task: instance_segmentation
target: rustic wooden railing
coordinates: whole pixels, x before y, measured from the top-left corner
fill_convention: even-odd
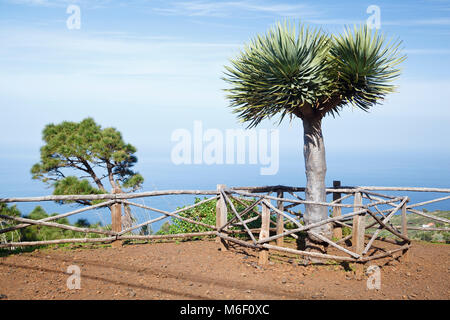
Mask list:
[[[216,236],[220,246],[225,251],[231,243],[259,250],[259,262],[262,266],[267,263],[269,250],[284,253],[330,260],[361,263],[398,254],[405,254],[412,244],[408,236],[408,230],[450,231],[450,228],[426,228],[408,225],[408,214],[416,214],[428,219],[448,225],[450,220],[414,209],[421,206],[450,199],[449,195],[414,204],[408,204],[410,197],[385,195],[374,191],[425,192],[450,193],[450,189],[427,188],[379,187],[349,187],[341,186],[339,181],[335,181],[332,188],[327,188],[327,193],[333,195],[332,202],[313,202],[304,200],[299,194],[304,192],[306,188],[281,186],[249,187],[240,187],[228,188],[224,185],[218,185],[216,190],[172,190],[145,192],[129,194],[121,193],[94,195],[74,195],[16,198],[0,198],[0,203],[84,200],[104,200],[104,202],[39,220],[4,215],[0,215],[0,220],[14,221],[19,224],[0,229],[0,235],[34,225],[53,227],[89,234],[102,234],[100,238],[79,238],[38,241],[21,241],[0,243],[0,248],[68,243],[99,242],[112,242],[113,246],[121,245],[122,240],[148,240]],[[111,211],[112,230],[79,227],[57,223],[52,221],[102,207],[109,207]],[[204,227],[210,231],[190,233],[151,235],[134,234],[133,231],[167,218],[174,218]],[[187,195],[205,195],[210,197],[196,203],[171,212],[131,201],[132,199],[182,194]],[[297,239],[302,232],[307,232],[325,243],[337,253],[324,253],[308,251],[290,247],[284,237],[291,237]],[[123,205],[133,206],[160,213],[159,217],[122,229],[121,217]],[[197,207],[205,203],[216,200],[216,225],[210,225],[179,214]],[[293,208],[304,205],[317,205],[331,208],[331,216],[327,219],[313,224],[305,225],[300,211],[295,212]],[[314,232],[314,228],[331,223],[334,237],[330,239]],[[390,219],[397,213],[401,213],[401,226],[394,226]],[[387,249],[375,245],[375,241],[383,241],[395,246]],[[250,229],[248,223],[260,219],[261,227]],[[383,229],[392,235],[392,239],[379,236]],[[234,203],[240,203],[244,208],[239,213]],[[249,236],[247,240],[236,236],[243,233]],[[351,234],[343,235],[344,230],[351,230]],[[238,225],[244,230],[232,230]],[[255,212],[256,216],[248,217],[251,212]],[[232,213],[232,218],[228,219],[228,213]]]

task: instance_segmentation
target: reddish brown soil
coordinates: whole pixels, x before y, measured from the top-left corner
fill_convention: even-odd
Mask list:
[[[342,265],[299,265],[296,259],[282,258],[271,253],[271,262],[264,269],[257,266],[257,252],[236,247],[222,253],[214,241],[189,241],[191,242],[129,245],[119,248],[106,247],[69,249],[65,248],[37,250],[33,252],[0,257],[0,297],[6,299],[277,299],[450,299],[450,293],[450,246],[415,242],[410,252],[409,262],[398,260],[371,262],[381,266],[381,290],[371,290],[367,288],[367,274],[358,279],[353,271]],[[66,283],[69,276],[66,272],[69,265],[78,265],[81,270],[81,289],[68,290]]]

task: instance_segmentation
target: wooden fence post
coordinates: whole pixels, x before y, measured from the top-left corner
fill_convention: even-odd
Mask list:
[[[226,201],[220,192],[221,191],[226,188],[226,185],[220,184],[217,185],[217,190],[219,194],[219,198],[217,199],[216,206],[216,227],[219,228],[226,224],[227,222],[227,208]],[[220,246],[220,250],[224,251],[228,250],[228,246],[227,241],[219,237],[217,237],[216,242],[218,242]],[[226,230],[227,228],[223,229]]]
[[[353,218],[352,246],[355,253],[360,254],[364,251],[365,229],[365,217],[362,215],[354,215]],[[360,192],[356,192],[354,196],[354,211],[361,210],[362,204],[362,196]],[[364,267],[362,264],[356,264],[356,273],[359,278],[363,275]]]
[[[281,214],[277,213],[276,228],[276,234],[282,234],[284,231],[284,218]],[[277,202],[277,207],[280,211],[284,212],[284,206],[283,201],[279,200]],[[283,246],[284,243],[284,239],[285,238],[281,237],[276,240],[276,244],[279,246]],[[280,190],[276,193],[278,198],[283,198],[284,196],[284,192]]]
[[[342,226],[340,225],[336,225],[333,229],[333,238],[337,239],[338,240],[342,238]],[[332,212],[332,216],[334,217],[338,217],[342,215],[341,207],[333,207]],[[335,192],[333,192],[333,201],[335,201],[341,198],[341,193]],[[341,186],[341,181],[333,181],[333,188],[340,188]],[[341,204],[341,201],[336,202]]]
[[[111,227],[112,231],[119,232],[123,231],[122,230],[122,223],[121,219],[122,213],[122,207],[121,203],[114,203],[112,206],[111,210],[111,214],[112,222]],[[120,240],[116,240],[112,242],[112,246],[113,248],[117,248],[122,246],[122,241]],[[121,189],[117,187],[113,189],[112,193],[115,194],[121,193]]]
[[[267,238],[271,235],[269,234],[270,222],[270,208],[264,203],[262,204],[261,223],[261,228],[259,238],[259,240]],[[262,249],[259,253],[259,265],[266,265],[268,262],[268,250],[266,249]]]
[[[405,202],[402,207],[402,234],[407,237],[408,237],[407,222],[407,204],[409,200]],[[405,262],[409,261],[409,249],[405,249],[404,251],[403,249],[403,259]]]

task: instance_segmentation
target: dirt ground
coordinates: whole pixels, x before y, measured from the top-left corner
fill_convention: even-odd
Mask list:
[[[120,248],[103,247],[59,248],[42,249],[31,252],[0,257],[0,299],[191,299],[218,299],[222,300],[245,299],[417,299],[450,299],[450,245],[414,242],[408,263],[399,259],[389,261],[385,259],[370,263],[381,267],[381,289],[369,290],[367,286],[368,274],[358,278],[351,267],[341,264],[301,265],[298,259],[286,257],[271,253],[269,264],[265,267],[257,266],[258,253],[236,246],[225,252],[220,251],[218,244],[214,240],[127,245]],[[68,289],[67,282],[69,275],[66,270],[72,265],[79,266],[81,273],[81,289]]]

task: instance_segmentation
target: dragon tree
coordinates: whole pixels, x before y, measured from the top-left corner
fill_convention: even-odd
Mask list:
[[[299,118],[303,125],[304,154],[306,177],[306,201],[326,202],[326,194],[325,179],[327,170],[324,143],[322,132],[322,119],[328,115],[337,116],[345,106],[353,106],[365,111],[379,103],[396,88],[392,83],[400,74],[399,64],[406,58],[400,51],[401,40],[388,40],[377,30],[371,30],[366,25],[345,28],[343,33],[335,35],[302,24],[296,29],[292,23],[285,22],[276,24],[265,35],[259,35],[246,45],[236,58],[231,60],[223,78],[230,86],[225,90],[233,111],[241,121],[246,123],[248,128],[255,127],[264,120],[279,116],[278,124],[287,117],[291,120]],[[311,224],[328,218],[327,206],[307,205],[303,216],[305,224]],[[332,236],[332,225],[326,224],[311,230],[329,238]],[[308,234],[307,244],[321,243],[312,234]]]

